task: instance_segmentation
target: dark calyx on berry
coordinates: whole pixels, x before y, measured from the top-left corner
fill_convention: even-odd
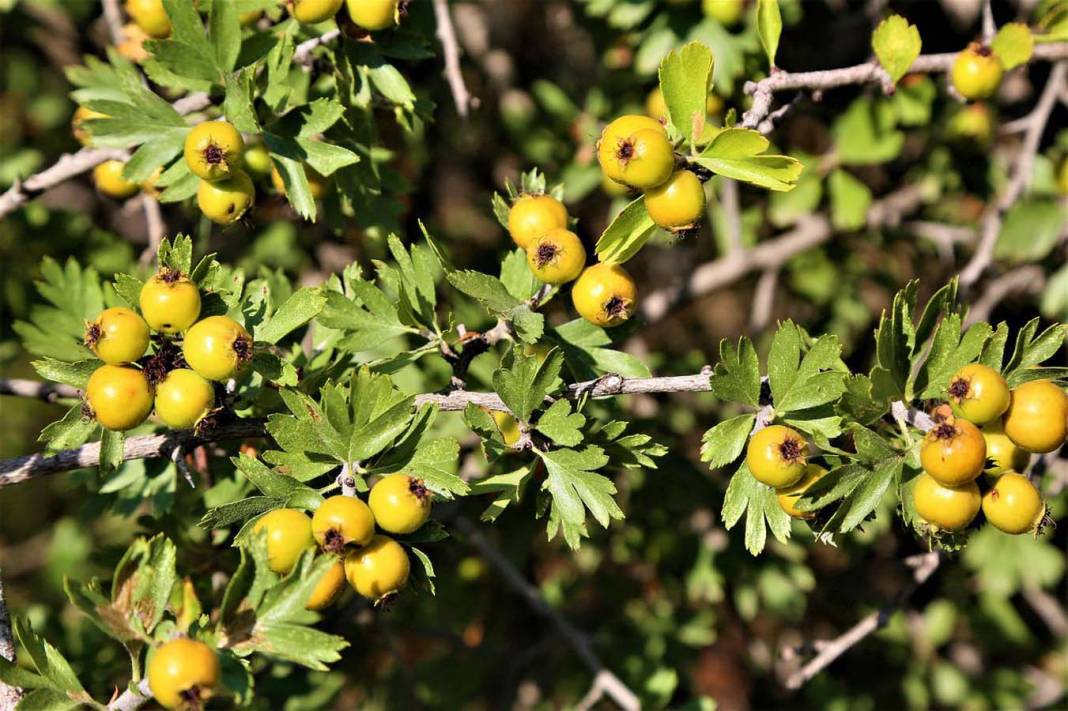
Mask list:
[[[541,268],[555,259],[561,250],[558,246],[550,242],[543,242],[538,245],[536,253],[536,261]]]
[[[788,437],[779,445],[779,451],[782,457],[786,461],[795,461],[802,458],[804,451],[802,444],[796,438]]]
[[[204,158],[207,163],[211,165],[216,165],[224,162],[225,158],[225,154],[224,149],[213,143],[207,146],[204,150]]]

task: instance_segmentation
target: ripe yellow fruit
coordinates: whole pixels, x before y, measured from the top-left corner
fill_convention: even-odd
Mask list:
[[[317,584],[310,595],[306,604],[306,609],[317,611],[321,610],[329,606],[337,599],[344,587],[346,580],[344,565],[339,559],[335,564],[331,566]]]
[[[675,166],[674,151],[663,127],[653,119],[642,116],[625,116],[606,126],[598,146],[598,161],[605,174],[611,179],[626,185],[643,190],[658,186],[670,178]],[[636,118],[654,124],[656,128],[642,127],[627,134],[622,131],[628,125],[640,125]],[[626,121],[621,128],[619,121]]]
[[[612,327],[617,326],[628,320],[633,315],[637,302],[637,289],[634,280],[620,265],[598,263],[586,268],[572,287],[572,301],[577,312],[588,321],[600,327]]]
[[[115,365],[136,361],[144,355],[149,345],[149,328],[145,321],[134,311],[124,307],[113,307],[104,310],[95,321],[87,325],[85,343],[101,360],[108,364]]]
[[[216,223],[226,225],[234,223],[242,217],[254,203],[255,193],[253,183],[245,172],[238,170],[232,170],[230,177],[212,182],[204,180],[200,182],[197,193],[197,204],[203,214]]]
[[[760,430],[750,438],[746,453],[746,462],[755,479],[776,489],[794,486],[800,481],[806,470],[807,441],[795,430],[784,425],[771,425]]]
[[[108,160],[97,165],[93,171],[93,178],[95,186],[102,194],[115,199],[125,199],[137,193],[141,188],[138,184],[123,177],[125,163],[117,160]]]
[[[368,599],[377,600],[393,594],[400,590],[407,581],[410,569],[410,562],[404,548],[394,540],[384,535],[376,535],[367,546],[351,551],[345,558],[344,565],[346,576],[350,584],[357,593]]]
[[[359,26],[370,31],[377,31],[389,28],[398,23],[398,0],[346,0],[346,5],[350,18]]]
[[[958,531],[967,527],[978,513],[981,503],[979,488],[974,481],[969,481],[959,486],[945,486],[926,473],[921,473],[917,478],[914,493],[914,502],[917,513],[925,521],[940,529],[950,531]]]
[[[91,141],[91,136],[83,125],[84,121],[108,118],[106,114],[92,110],[84,106],[79,106],[75,111],[72,117],[71,126],[72,132],[75,138],[84,146],[88,146]]]
[[[145,320],[153,330],[170,335],[186,331],[197,319],[201,309],[201,298],[197,286],[179,271],[165,268],[145,282],[140,293],[139,304]]]
[[[982,509],[987,521],[996,528],[1006,533],[1017,535],[1035,530],[1044,518],[1046,507],[1037,489],[1026,477],[1014,472],[1009,472],[1001,476],[990,490],[983,496]]]
[[[806,464],[802,476],[795,484],[777,490],[777,499],[781,508],[789,515],[794,518],[805,519],[810,519],[815,516],[815,512],[800,511],[797,507],[798,500],[814,483],[828,473],[826,469],[814,464]]]
[[[921,445],[920,456],[923,469],[942,485],[949,487],[960,486],[975,479],[984,470],[986,459],[986,443],[981,433],[975,425],[968,421],[950,416],[938,422],[926,435]]]
[[[957,55],[951,68],[951,81],[960,95],[969,100],[989,98],[997,91],[1004,72],[999,58],[993,50],[978,43],[973,43]]]
[[[392,474],[382,478],[371,489],[368,500],[369,507],[379,528],[388,532],[400,534],[407,534],[418,530],[429,517],[432,503],[432,496],[422,480],[402,474]]]
[[[664,184],[646,192],[643,199],[645,207],[656,225],[667,230],[685,230],[693,228],[703,218],[705,207],[705,192],[700,179],[690,170],[678,170]]]
[[[1004,432],[1000,421],[988,425],[982,428],[982,432],[986,445],[986,454],[988,465],[983,471],[986,475],[995,479],[1008,471],[1024,472],[1030,460],[1030,454],[1016,445]]]
[[[509,233],[516,245],[525,250],[537,237],[553,229],[562,229],[568,227],[568,213],[566,207],[558,200],[548,195],[522,195],[513,203],[508,216],[508,227]]]
[[[248,171],[259,177],[267,175],[275,171],[268,151],[263,144],[258,143],[246,148],[243,157],[243,162]]]
[[[122,431],[130,429],[144,422],[151,411],[153,402],[153,388],[142,371],[129,366],[103,365],[92,373],[88,381],[85,392],[86,400],[96,420],[106,429],[114,431]]]
[[[954,415],[967,420],[977,425],[983,425],[998,419],[1008,408],[1010,400],[1010,392],[1006,381],[998,372],[987,366],[980,364],[971,364],[961,368],[950,380],[948,388],[948,398]]]
[[[290,14],[298,21],[305,24],[316,24],[333,18],[341,7],[343,0],[292,0],[292,4],[287,4]]]
[[[186,429],[194,427],[214,406],[214,390],[211,383],[190,369],[176,369],[169,372],[156,388],[155,395],[155,406],[156,414],[164,424],[173,429]]]
[[[1013,442],[1029,452],[1044,453],[1056,450],[1064,443],[1068,434],[1068,395],[1057,385],[1049,381],[1031,381],[1015,388],[1012,392],[1010,405],[1003,419],[1004,431]]]
[[[159,646],[153,653],[149,661],[147,673],[149,686],[153,696],[158,703],[168,709],[202,708],[203,703],[210,697],[220,681],[220,665],[215,651],[203,642],[183,637],[174,639]]]
[[[225,316],[212,316],[198,322],[187,331],[183,344],[183,354],[187,363],[196,373],[209,380],[221,381],[233,377],[253,356],[253,341],[249,333],[237,322]]]
[[[301,511],[289,508],[282,508],[271,511],[260,518],[253,527],[254,533],[266,532],[268,565],[271,570],[280,574],[286,574],[292,569],[303,552],[314,545],[310,518]]]
[[[233,125],[225,121],[207,121],[194,126],[186,137],[183,154],[189,169],[202,180],[215,181],[229,177],[233,171],[241,165],[244,142],[241,135]]]
[[[702,0],[702,9],[705,16],[717,21],[725,27],[732,27],[738,23],[744,15],[744,0]]]
[[[527,261],[536,278],[547,284],[558,285],[572,281],[580,275],[585,265],[586,253],[581,241],[575,233],[563,228],[555,228],[534,239],[527,249]]]
[[[126,12],[143,31],[149,36],[156,39],[168,38],[171,33],[171,23],[163,4],[162,0],[126,0],[125,7]]]
[[[362,546],[370,541],[375,531],[375,519],[370,508],[361,500],[353,496],[335,495],[324,500],[312,516],[312,529],[315,540],[325,551],[336,554],[342,552],[346,545]]]

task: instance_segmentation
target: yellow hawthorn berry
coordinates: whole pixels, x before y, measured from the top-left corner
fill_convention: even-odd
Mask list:
[[[626,185],[643,190],[655,187],[665,182],[673,174],[675,163],[674,151],[663,127],[652,118],[625,116],[606,126],[598,146],[598,161],[603,171],[609,178]],[[636,124],[635,118],[640,118],[657,126],[640,128],[624,134],[617,125],[619,121],[627,120],[624,126]]]
[[[220,681],[220,665],[215,651],[204,642],[182,637],[166,642],[155,649],[149,660],[147,672],[148,682],[153,696],[158,703],[168,709],[185,709],[200,708],[210,698]]]
[[[628,320],[633,315],[637,302],[637,289],[634,280],[621,265],[597,263],[586,268],[572,287],[572,301],[577,312],[588,321],[600,327],[612,327],[617,326]]]
[[[983,425],[996,420],[1008,409],[1010,398],[1010,392],[1006,381],[998,372],[987,366],[980,364],[970,364],[959,369],[951,378],[947,389],[948,397],[954,415],[978,425]]]
[[[613,180],[602,173],[601,187],[604,192],[611,197],[619,197],[629,194],[632,190],[627,186]]]
[[[705,16],[716,21],[725,27],[732,27],[738,24],[744,15],[744,0],[702,0],[702,9]]]
[[[369,31],[377,31],[386,29],[397,24],[399,0],[345,0],[349,16],[357,25]]]
[[[407,534],[418,530],[429,517],[432,503],[432,496],[422,480],[403,474],[393,474],[381,478],[371,489],[368,500],[369,507],[379,528],[388,532],[400,534]]]
[[[690,170],[678,170],[664,184],[645,192],[643,200],[648,213],[656,225],[664,229],[676,231],[691,229],[703,218],[705,207],[705,192],[700,179]]]
[[[992,113],[985,103],[978,102],[963,106],[953,114],[948,123],[948,134],[951,138],[964,142],[971,142],[982,146],[988,144],[993,137],[994,125]]]
[[[126,0],[125,6],[126,12],[143,31],[150,37],[157,39],[163,39],[169,37],[171,30],[171,23],[163,4],[162,0]]]
[[[255,193],[253,183],[246,173],[240,170],[232,170],[230,177],[212,182],[201,179],[197,193],[197,204],[203,214],[216,223],[226,225],[234,223],[241,218],[254,203]]]
[[[526,253],[529,266],[536,277],[544,283],[558,285],[572,281],[580,275],[585,265],[586,253],[581,241],[575,233],[563,228],[555,228],[534,239],[527,248]]]
[[[814,464],[807,464],[800,479],[794,484],[777,490],[777,499],[780,506],[787,514],[794,518],[805,519],[810,519],[815,516],[815,512],[800,511],[796,506],[799,499],[814,483],[828,473],[826,469]]]
[[[214,390],[212,384],[192,370],[181,368],[170,371],[155,388],[155,406],[156,414],[164,424],[173,429],[187,429],[192,427],[214,407]]]
[[[186,330],[198,319],[201,308],[201,298],[197,286],[187,277],[177,270],[164,268],[144,283],[139,298],[139,304],[145,320],[152,329],[165,334],[172,335]]]
[[[322,199],[325,195],[327,190],[329,179],[323,176],[308,165],[303,166],[311,197],[316,200]],[[287,194],[286,187],[281,174],[272,163],[270,170],[270,175],[272,184],[277,192],[283,196]]]
[[[806,469],[807,442],[795,429],[781,425],[771,425],[760,430],[750,438],[746,453],[746,461],[750,471],[757,480],[775,488],[789,487],[797,484],[804,474]]]
[[[132,362],[142,357],[147,350],[149,343],[149,329],[144,319],[131,309],[123,307],[114,307],[103,310],[95,321],[88,323],[84,342],[101,360],[108,364],[114,365]]]
[[[922,467],[928,474],[941,484],[949,487],[960,486],[975,479],[984,470],[986,459],[986,444],[982,434],[976,426],[967,420],[959,419],[951,416],[936,420],[935,426],[927,432],[921,445],[920,453]]]
[[[185,334],[183,345],[183,354],[186,361],[195,372],[209,380],[222,381],[231,378],[246,364],[251,360],[253,353],[253,340],[249,334],[240,324],[226,316],[211,316],[196,323]]]
[[[289,508],[282,508],[271,511],[260,518],[253,527],[253,533],[266,533],[268,565],[271,570],[280,574],[287,574],[294,566],[303,552],[314,545],[310,518],[300,510]]]
[[[508,227],[509,233],[516,245],[524,249],[539,236],[553,229],[568,227],[568,213],[566,207],[560,201],[549,195],[521,195],[510,208],[508,218]]]
[[[72,117],[71,125],[72,133],[77,140],[84,146],[88,146],[91,142],[91,136],[83,125],[84,121],[108,118],[106,114],[92,110],[84,106],[79,106],[75,111]]]
[[[289,0],[287,6],[292,16],[299,22],[306,24],[316,24],[333,18],[341,7],[343,0]]]
[[[1017,535],[1033,531],[1038,527],[1045,515],[1046,507],[1036,487],[1023,475],[1013,472],[1007,472],[998,479],[982,499],[982,509],[987,521],[996,528],[1006,533]]]
[[[312,530],[315,539],[323,550],[335,554],[341,553],[347,545],[362,546],[369,542],[375,531],[375,519],[368,505],[356,497],[343,495],[335,495],[324,500],[312,516]]]
[[[410,564],[407,554],[403,547],[391,538],[383,535],[376,535],[368,544],[347,554],[344,563],[345,572],[349,583],[358,594],[372,600],[378,600],[396,593],[404,586],[408,579]]]
[[[494,411],[492,416],[497,426],[505,445],[511,447],[519,440],[521,433],[518,423],[512,415],[506,412]]]
[[[987,466],[984,470],[985,474],[994,479],[1008,471],[1024,472],[1030,460],[1030,454],[1016,445],[1005,433],[1000,420],[982,427],[982,432],[986,445]]]
[[[1029,452],[1044,453],[1056,450],[1064,443],[1068,434],[1068,397],[1063,389],[1051,382],[1039,380],[1025,383],[1012,390],[1010,405],[1003,418],[1004,431],[1013,442]]]
[[[306,609],[316,611],[322,610],[330,605],[337,599],[344,587],[346,581],[345,570],[342,561],[338,560],[335,564],[330,567],[312,591],[306,604]]]
[[[137,24],[132,22],[124,25],[122,29],[120,41],[115,45],[119,54],[132,62],[139,63],[148,58],[149,54],[144,45],[145,41],[152,38]]]
[[[959,531],[968,526],[978,513],[981,503],[979,488],[974,481],[969,481],[959,486],[945,486],[926,473],[921,473],[917,478],[914,493],[914,503],[917,513],[923,520],[939,529],[949,531]]]
[[[253,174],[259,177],[271,174],[274,170],[269,152],[262,143],[257,143],[246,148],[243,157],[244,166]]]
[[[87,384],[85,394],[86,400],[96,420],[106,429],[114,431],[122,431],[130,429],[144,422],[151,411],[153,402],[153,389],[144,373],[140,370],[129,366],[103,365],[92,373]]]
[[[184,145],[184,159],[193,174],[205,181],[217,181],[229,177],[241,164],[244,142],[241,135],[233,125],[224,120],[203,122],[193,127],[187,136]]]
[[[95,186],[102,194],[115,199],[126,199],[139,191],[140,186],[122,176],[126,164],[117,160],[108,160],[97,165],[93,171],[93,178]]]
[[[973,43],[957,55],[951,68],[951,78],[953,85],[959,94],[969,100],[990,98],[997,90],[1001,81],[1003,70],[1000,60],[993,50],[978,43]]]

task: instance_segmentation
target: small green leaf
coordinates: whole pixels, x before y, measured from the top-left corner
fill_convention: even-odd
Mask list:
[[[867,213],[872,201],[872,194],[868,187],[848,172],[842,169],[835,169],[828,178],[828,185],[831,202],[831,211],[832,223],[837,230],[844,231],[860,230],[867,223]]]
[[[719,423],[706,431],[702,439],[701,460],[709,464],[711,468],[723,467],[737,459],[744,450],[755,421],[755,414],[745,414],[730,418]]]
[[[540,417],[537,422],[536,429],[557,444],[562,446],[573,447],[581,443],[583,437],[581,429],[585,423],[586,419],[580,412],[571,413],[571,404],[566,400],[561,399],[553,403]]]
[[[874,52],[880,63],[890,76],[895,85],[905,74],[919,55],[921,50],[921,39],[917,27],[908,23],[906,19],[894,13],[882,21],[873,33],[871,42]]]
[[[712,84],[714,61],[712,50],[701,42],[691,42],[667,54],[660,64],[659,73],[660,84],[671,121],[675,128],[691,145],[695,145],[704,130],[706,118],[706,103]]]
[[[639,197],[627,205],[612,221],[599,238],[595,250],[599,262],[611,264],[622,264],[634,256],[655,233],[656,226],[646,210],[643,197]]]
[[[775,68],[775,59],[782,29],[782,22],[778,0],[757,0],[757,8],[756,13],[758,37],[768,59],[769,67]]]
[[[1035,40],[1026,24],[1013,22],[1002,25],[991,41],[990,45],[1005,70],[1010,70],[1029,61],[1033,55]]]
[[[529,422],[533,411],[542,404],[559,375],[563,361],[560,351],[551,351],[543,360],[535,356],[523,356],[518,348],[512,352],[512,362],[494,372],[493,377],[494,388],[519,422]]]

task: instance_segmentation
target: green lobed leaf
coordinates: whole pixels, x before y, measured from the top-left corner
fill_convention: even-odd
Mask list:
[[[897,83],[905,74],[919,55],[922,46],[918,28],[899,15],[892,14],[881,22],[873,33],[871,44],[877,59],[890,76],[893,83]]]
[[[990,42],[990,47],[994,52],[1005,70],[1010,70],[1029,61],[1033,55],[1035,40],[1029,27],[1022,23],[1014,22],[1002,25]]]
[[[695,145],[704,130],[706,118],[706,101],[712,85],[714,61],[712,50],[701,42],[691,42],[678,49],[670,51],[661,62],[658,74],[661,88],[671,121],[675,128],[691,145]]]
[[[740,337],[736,345],[732,345],[727,339],[720,340],[720,361],[716,364],[711,380],[712,391],[720,400],[737,402],[755,407],[759,405],[761,386],[761,380],[758,356],[752,343],[748,338]]]
[[[718,423],[704,433],[702,439],[701,460],[709,464],[711,468],[723,467],[736,460],[744,450],[755,421],[755,414],[743,414],[728,419]]]
[[[308,322],[321,312],[326,302],[326,298],[321,289],[304,287],[296,291],[273,312],[266,322],[257,327],[255,333],[256,341],[274,344],[290,333]]]
[[[493,387],[518,421],[525,423],[530,421],[532,412],[543,403],[559,375],[563,361],[561,354],[555,348],[543,360],[535,356],[524,356],[515,348],[511,361],[493,373]]]
[[[608,458],[599,447],[590,446],[581,450],[561,449],[546,452],[538,451],[539,456],[545,464],[547,477],[545,486],[552,496],[552,506],[563,520],[578,525],[585,521],[585,509],[589,511],[602,527],[607,527],[611,519],[620,519],[624,516],[613,497],[617,490],[611,480],[595,471],[608,464]]]
[[[553,403],[538,419],[536,429],[558,445],[568,447],[574,447],[581,443],[583,439],[582,428],[587,419],[579,412],[571,413],[571,404],[566,400],[560,399]]]

